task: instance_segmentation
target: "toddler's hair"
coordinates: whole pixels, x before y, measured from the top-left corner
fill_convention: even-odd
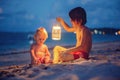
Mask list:
[[[47,39],[48,38],[48,34],[45,28],[42,27],[38,28],[34,36],[34,38],[35,40],[37,35],[42,36],[43,36]]]

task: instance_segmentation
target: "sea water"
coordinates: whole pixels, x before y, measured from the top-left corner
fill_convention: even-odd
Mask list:
[[[1,35],[0,42],[0,55],[6,54],[10,54],[14,52],[16,53],[20,52],[29,51],[30,47],[30,45],[34,42],[33,38],[34,32],[0,32],[0,37]],[[62,33],[61,36],[61,40],[52,40],[52,34],[50,33],[48,33],[48,38],[45,43],[48,47],[48,48],[52,48],[57,45],[64,46],[70,46],[75,45],[76,42],[75,33]],[[104,35],[94,35],[96,34],[92,35],[92,37],[93,43],[104,42],[120,41],[120,35],[112,35],[108,34]]]

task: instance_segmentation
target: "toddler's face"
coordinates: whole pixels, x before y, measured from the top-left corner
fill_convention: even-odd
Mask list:
[[[43,44],[45,42],[46,38],[46,37],[41,35],[37,35],[36,38],[37,45],[38,44]]]

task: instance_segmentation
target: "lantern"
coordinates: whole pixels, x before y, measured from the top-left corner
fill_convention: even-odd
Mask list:
[[[52,39],[55,40],[60,40],[61,38],[61,27],[57,25],[55,26],[53,26],[52,29]]]

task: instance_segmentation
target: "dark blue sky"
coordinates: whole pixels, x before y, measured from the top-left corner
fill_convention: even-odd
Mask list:
[[[88,21],[86,25],[87,26],[90,28],[93,28],[98,27],[96,28],[105,27],[120,28],[120,10],[119,3],[120,5],[120,0],[0,0],[0,31],[19,31],[17,32],[26,31],[35,31],[38,27],[42,26],[46,28],[47,30],[47,31],[51,32],[52,27],[56,22],[55,18],[58,16],[59,16],[63,17],[68,24],[71,25],[69,19],[68,12],[73,8],[78,7],[76,6],[80,6],[84,8],[86,8],[85,9],[87,13],[87,21]]]

